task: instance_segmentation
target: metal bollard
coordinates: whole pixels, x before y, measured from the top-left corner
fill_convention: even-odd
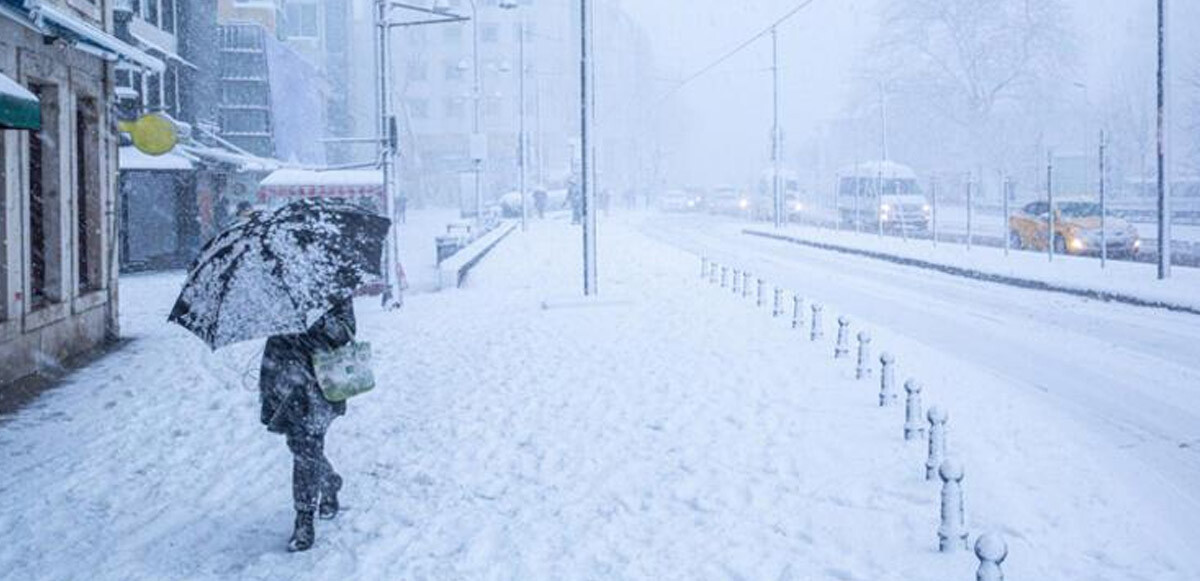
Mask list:
[[[707,277],[708,271],[708,261],[707,257],[702,255],[701,257],[701,274],[700,276],[702,280]]]
[[[930,425],[928,443],[928,455],[926,463],[926,480],[931,481],[935,478],[938,468],[944,459],[946,446],[946,425],[948,418],[948,413],[939,406],[933,406],[928,411],[927,418]]]
[[[824,334],[822,316],[823,308],[822,304],[814,303],[811,305],[812,315],[810,340],[815,342],[823,338]]]
[[[976,575],[977,581],[1003,581],[1004,577],[1001,566],[1008,555],[1008,547],[1003,537],[998,534],[988,533],[979,537],[975,545],[975,553],[980,562]]]
[[[856,379],[860,380],[870,376],[871,372],[869,361],[871,357],[871,337],[868,332],[864,331],[857,334],[858,344],[858,349],[856,373]]]
[[[921,383],[915,379],[908,379],[905,384],[905,389],[907,393],[905,411],[904,437],[906,441],[925,437],[925,430],[922,418],[922,405],[921,394],[923,387]],[[883,397],[881,394],[881,406]]]
[[[751,273],[747,271],[743,272],[742,291],[742,298],[748,298],[750,291],[750,285]]]
[[[961,483],[964,477],[964,472],[960,463],[953,459],[947,459],[940,466],[938,472],[943,484],[941,495],[941,523],[938,530],[940,552],[951,552],[968,549],[968,532],[965,525],[965,514],[962,488]]]
[[[776,318],[782,316],[783,312],[782,307],[783,290],[778,287],[774,287],[773,305],[772,316]]]
[[[739,285],[741,274],[739,269],[734,268],[732,271],[731,287],[733,295],[737,295],[739,292]]]
[[[765,305],[764,288],[764,282],[760,277],[757,282],[756,305],[761,308]]]
[[[794,295],[793,298],[794,305],[792,325],[792,329],[800,329],[804,322],[803,299],[798,295]]]
[[[727,266],[722,266],[720,276],[720,284],[721,288],[728,288],[728,280],[729,270]]]
[[[885,352],[880,357],[881,371],[879,406],[883,407],[888,406],[895,397],[890,395],[894,393],[894,357],[891,353]]]
[[[712,261],[711,265],[709,277],[709,281],[711,284],[715,284],[718,282],[719,270],[719,265]]]
[[[849,352],[849,334],[850,320],[844,315],[839,317],[837,321],[839,326],[834,355],[835,359],[839,359],[848,356]]]

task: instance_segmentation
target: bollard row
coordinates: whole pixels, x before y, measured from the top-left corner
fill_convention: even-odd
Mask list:
[[[963,486],[965,472],[960,462],[947,456],[947,425],[949,414],[940,406],[933,406],[923,415],[929,429],[923,424],[922,385],[915,377],[905,380],[905,417],[903,432],[905,441],[928,439],[925,479],[929,481],[941,479],[940,522],[937,530],[939,551],[945,553],[968,550],[969,533],[966,525]],[[751,280],[755,281],[755,305],[761,309],[766,306],[765,288],[766,282],[747,271],[720,265],[701,255],[701,280],[707,278],[711,284],[730,289],[735,296],[749,297]],[[976,577],[977,581],[1003,581],[1004,577],[1001,567],[1008,554],[1007,544],[1001,535],[985,534],[976,539],[974,552],[979,561]],[[890,352],[880,354],[880,407],[894,406],[898,401],[895,379],[895,358]],[[872,337],[867,331],[857,333],[858,346],[855,373],[857,381],[871,377]],[[852,322],[845,315],[837,317],[838,331],[834,352],[835,360],[848,357]],[[814,342],[823,338],[823,305],[814,302],[809,305],[812,315],[808,322],[810,340]],[[804,298],[794,293],[791,325],[794,330],[802,329],[806,323]],[[772,317],[777,318],[785,314],[783,305],[784,289],[776,286],[773,290]]]

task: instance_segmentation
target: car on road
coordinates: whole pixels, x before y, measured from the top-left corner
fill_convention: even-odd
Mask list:
[[[1102,234],[1101,227],[1101,208],[1096,202],[1084,200],[1055,201],[1053,242],[1055,251],[1061,254],[1086,255],[1100,255],[1102,244],[1107,244],[1109,256],[1135,256],[1140,251],[1141,242],[1137,229],[1126,220],[1108,213],[1103,216],[1104,229]],[[1024,206],[1009,218],[1009,229],[1010,245],[1016,248],[1047,250],[1051,239],[1048,235],[1050,202],[1045,201],[1035,201]]]
[[[661,211],[674,213],[693,212],[699,210],[703,198],[683,190],[668,190],[659,197],[658,202],[658,207]]]
[[[711,193],[707,201],[707,205],[710,213],[745,217],[749,218],[755,216],[755,203],[749,193],[733,186],[717,186]]]

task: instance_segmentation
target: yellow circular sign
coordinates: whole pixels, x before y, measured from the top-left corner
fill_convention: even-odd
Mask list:
[[[156,114],[147,114],[132,122],[123,122],[119,125],[121,130],[129,133],[136,148],[147,155],[156,156],[162,155],[172,150],[178,141],[178,134],[174,123],[166,117]]]

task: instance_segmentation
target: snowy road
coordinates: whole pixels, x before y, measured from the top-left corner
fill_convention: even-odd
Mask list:
[[[1181,534],[1196,530],[1200,514],[1200,317],[1105,303],[978,282],[912,268],[740,235],[741,225],[699,216],[659,216],[645,223],[642,230],[663,241],[731,265],[737,265],[821,301],[830,302],[877,325],[905,335],[937,351],[954,355],[1040,397],[1046,405],[1067,410],[1104,437],[1127,478],[1139,481],[1162,514],[1174,519]]]

